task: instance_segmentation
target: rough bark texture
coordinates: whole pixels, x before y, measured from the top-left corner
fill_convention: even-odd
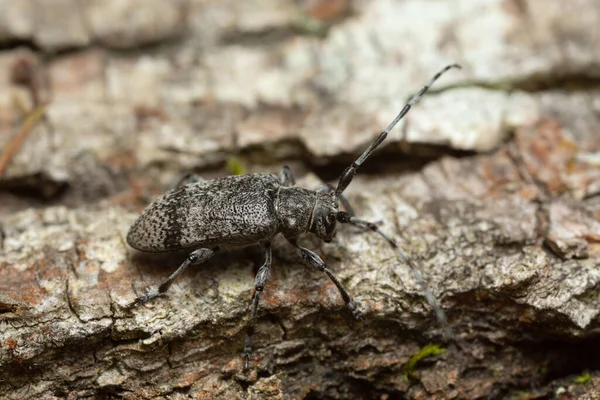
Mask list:
[[[31,131],[2,173],[0,211],[0,397],[5,398],[317,398],[600,398],[600,1],[549,2],[544,0],[484,1],[352,1],[348,0],[152,1],[0,0],[0,149],[5,151],[33,105],[48,103],[46,117]],[[208,178],[225,174],[224,163],[233,154],[245,159],[251,171],[275,171],[289,162],[305,187],[317,187],[320,181],[334,179],[435,71],[449,62],[460,62],[465,69],[447,74],[389,137],[386,145],[365,164],[346,193],[360,217],[378,222],[418,264],[447,313],[459,346],[444,344],[440,328],[409,271],[377,236],[343,227],[334,243],[324,245],[306,236],[305,246],[318,249],[367,316],[363,323],[352,321],[332,283],[318,272],[307,270],[284,240],[275,242],[273,271],[262,298],[252,367],[244,372],[241,355],[254,274],[263,261],[261,253],[252,248],[219,255],[184,274],[165,296],[133,310],[123,308],[148,286],[162,280],[180,264],[186,254],[146,255],[129,249],[123,237],[146,203],[191,169]],[[407,368],[410,359],[430,342],[447,350]]]

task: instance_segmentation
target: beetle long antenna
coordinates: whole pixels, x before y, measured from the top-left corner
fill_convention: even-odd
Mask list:
[[[403,117],[408,113],[411,108],[442,74],[452,68],[462,68],[457,64],[453,64],[445,67],[436,74],[430,80],[418,93],[414,95],[395,118],[370,146],[363,152],[361,156],[348,167],[345,170],[340,177],[335,193],[338,196],[346,189],[351,182],[358,168],[371,154],[386,138],[388,134]]]
[[[450,342],[454,342],[455,337],[447,321],[446,315],[431,291],[421,272],[412,261],[393,240],[386,235],[374,224],[370,222],[356,218],[344,212],[340,212],[336,215],[339,223],[348,223],[360,227],[364,229],[368,229],[382,237],[392,248],[395,252],[398,259],[402,262],[408,265],[415,280],[424,294],[427,301],[434,312],[438,321],[442,327],[446,340]]]

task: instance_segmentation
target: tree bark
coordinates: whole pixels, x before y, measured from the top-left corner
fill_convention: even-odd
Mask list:
[[[600,2],[583,0],[571,5],[538,1],[448,3],[443,1],[219,2],[115,2],[62,2],[38,24],[27,24],[33,11],[28,2],[0,2],[15,15],[10,24],[0,24],[0,65],[14,74],[0,83],[0,148],[6,150],[36,97],[47,106],[46,117],[30,132],[3,172],[0,188],[0,397],[5,398],[381,398],[596,398],[600,397],[600,93],[598,87]],[[354,321],[326,275],[303,267],[294,249],[280,238],[274,242],[272,274],[262,295],[250,369],[244,371],[242,353],[254,276],[264,257],[254,248],[222,253],[183,274],[165,296],[130,310],[124,307],[149,286],[161,282],[184,260],[186,253],[149,255],[133,251],[124,241],[128,229],[151,198],[172,185],[183,172],[193,170],[208,179],[227,174],[224,164],[234,156],[245,161],[249,172],[276,171],[290,162],[301,186],[315,188],[324,180],[334,181],[390,121],[408,97],[448,62],[460,62],[464,69],[445,74],[359,172],[346,193],[358,216],[377,223],[416,263],[445,310],[457,343],[445,343],[441,329],[410,270],[379,236],[343,225],[330,245],[309,237],[301,238],[304,246],[319,252],[365,313],[365,321]],[[429,343],[445,350],[415,362]],[[25,64],[33,76],[28,82],[14,78]],[[60,30],[62,10],[78,10]],[[150,15],[134,23],[131,11]]]

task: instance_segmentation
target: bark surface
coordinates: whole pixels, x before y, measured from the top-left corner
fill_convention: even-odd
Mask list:
[[[0,398],[241,398],[245,399],[322,398],[600,398],[600,3],[596,0],[568,2],[526,1],[252,1],[0,1],[0,319]],[[435,71],[453,61],[464,66],[445,75],[364,166],[346,192],[359,217],[375,222],[415,261],[446,312],[458,345],[445,344],[441,328],[409,270],[379,237],[344,225],[331,245],[306,237],[301,244],[318,252],[359,304],[366,320],[354,322],[327,276],[303,267],[297,254],[283,239],[274,241],[272,274],[261,297],[252,368],[243,371],[242,352],[254,277],[264,258],[254,247],[221,254],[180,276],[167,295],[129,311],[124,307],[151,285],[162,281],[185,259],[186,253],[149,255],[133,251],[125,243],[126,232],[149,201],[191,169],[206,178],[225,175],[239,157],[251,172],[275,171],[290,163],[301,186],[314,188],[337,177]],[[22,131],[31,110],[46,104],[44,117],[29,131]],[[430,343],[445,350],[416,362]],[[22,144],[14,145],[17,132],[22,132]]]

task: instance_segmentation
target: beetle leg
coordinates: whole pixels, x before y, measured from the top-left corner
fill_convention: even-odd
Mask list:
[[[244,348],[244,356],[245,360],[244,367],[247,370],[252,349],[252,338],[257,318],[259,299],[260,295],[264,289],[265,285],[270,273],[272,258],[271,244],[269,241],[265,246],[265,260],[263,264],[259,269],[256,275],[254,284],[255,286],[255,291],[252,300],[250,317],[247,328],[247,333]]]
[[[175,279],[192,264],[205,262],[207,260],[216,252],[205,248],[201,248],[190,253],[186,259],[176,271],[172,273],[169,277],[158,286],[149,288],[145,294],[137,298],[126,307],[130,308],[146,302],[165,293],[169,288]]]
[[[290,187],[295,185],[295,180],[292,172],[290,168],[286,165],[281,169],[281,170],[279,174],[280,181],[282,185],[286,187]]]
[[[342,297],[346,305],[356,319],[363,319],[363,316],[350,296],[339,281],[326,266],[325,264],[317,254],[305,248],[298,245],[296,239],[286,238],[289,242],[299,250],[303,263],[308,266],[325,273],[336,286]]]
[[[205,179],[198,175],[193,173],[187,173],[182,176],[172,188],[173,189],[175,189],[185,185],[186,184],[204,181]]]

